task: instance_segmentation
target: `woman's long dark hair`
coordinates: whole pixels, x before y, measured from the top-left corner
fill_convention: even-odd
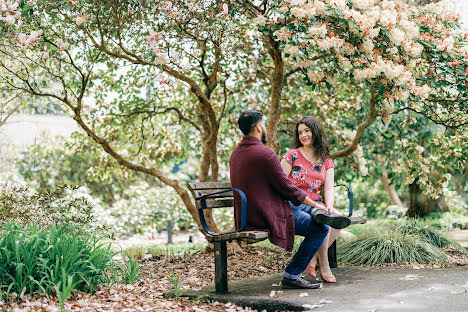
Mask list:
[[[328,157],[330,157],[328,140],[327,139],[325,132],[321,123],[317,118],[310,116],[305,116],[296,124],[295,128],[294,135],[291,147],[296,148],[303,146],[299,139],[298,130],[299,125],[302,124],[306,125],[312,132],[312,138],[311,147],[315,150],[316,156],[320,161],[324,161]]]

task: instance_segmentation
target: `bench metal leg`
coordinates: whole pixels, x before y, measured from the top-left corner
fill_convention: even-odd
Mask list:
[[[227,252],[226,241],[221,242],[214,242],[215,266],[215,283],[216,293],[223,293],[228,292],[228,288],[227,265]]]
[[[328,259],[330,268],[335,268],[337,267],[337,263],[336,246],[336,239],[335,241],[328,249]]]

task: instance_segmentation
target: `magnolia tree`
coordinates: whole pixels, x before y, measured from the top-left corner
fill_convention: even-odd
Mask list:
[[[65,106],[83,130],[84,135],[76,134],[77,139],[101,150],[102,167],[120,165],[155,177],[175,190],[190,213],[198,221],[197,213],[188,193],[179,180],[163,169],[164,165],[191,157],[200,158],[199,172],[193,178],[216,181],[220,176],[219,160],[226,158],[239,134],[233,126],[237,114],[245,104],[258,100],[255,106],[264,107],[268,112],[268,139],[271,147],[278,152],[277,131],[283,109],[292,104],[302,111],[299,101],[283,92],[295,78],[306,80],[300,86],[305,92],[314,87],[335,91],[338,82],[355,86],[359,93],[348,105],[356,110],[359,121],[352,130],[346,129],[351,135],[349,141],[341,140],[341,144],[332,157],[344,157],[358,150],[365,129],[378,117],[386,123],[403,115],[420,114],[434,122],[458,129],[466,124],[462,103],[466,100],[466,56],[458,49],[463,39],[455,30],[458,24],[456,16],[430,6],[419,9],[398,1],[167,1],[23,1],[19,3],[0,0],[0,27],[2,43],[0,47],[0,91],[15,95],[51,98]],[[416,177],[419,172],[408,173]],[[339,110],[340,106],[328,105]]]

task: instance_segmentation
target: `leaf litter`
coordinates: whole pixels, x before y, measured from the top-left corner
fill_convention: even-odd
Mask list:
[[[257,311],[247,307],[240,307],[231,303],[209,302],[181,297],[177,300],[173,298],[165,298],[164,294],[173,291],[173,285],[170,279],[171,274],[180,275],[181,289],[189,289],[196,290],[214,282],[214,264],[212,251],[203,250],[182,258],[176,258],[164,255],[141,260],[142,276],[134,285],[116,284],[110,285],[102,288],[94,294],[83,293],[78,291],[64,304],[65,311],[187,311],[194,312],[211,311],[215,312],[228,311]],[[284,253],[281,249],[256,246],[249,246],[244,249],[229,250],[228,279],[232,281],[258,277],[282,272],[290,260],[291,254]],[[3,297],[0,301],[0,311],[29,311],[60,312],[60,306],[57,298],[53,297],[48,301],[45,295],[31,296],[25,294],[21,300],[12,300],[19,295],[12,294],[8,303]],[[442,266],[468,265],[468,252],[447,248],[443,250],[452,257],[452,262]],[[319,308],[331,302],[324,299],[313,305],[307,304],[302,307],[309,310]],[[395,266],[414,267],[414,264],[400,265],[385,264],[379,266]],[[435,266],[428,264],[418,264],[417,268],[426,268]],[[282,291],[275,291],[274,297],[281,295]],[[274,288],[280,284],[272,284]],[[466,288],[464,293],[468,293]]]

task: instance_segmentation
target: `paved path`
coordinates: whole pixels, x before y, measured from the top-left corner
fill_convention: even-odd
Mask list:
[[[464,247],[468,249],[468,230],[454,230],[446,233],[451,236],[456,240]]]
[[[279,274],[267,276],[261,278],[230,282],[229,286],[230,292],[224,295],[215,294],[213,284],[198,291],[184,291],[183,294],[194,297],[205,296],[220,302],[231,302],[241,306],[250,306],[260,311],[264,309],[268,311],[285,310],[340,311],[360,311],[364,312],[373,311],[377,312],[384,311],[468,311],[468,266],[436,269],[394,268],[382,267],[342,267],[333,270],[338,282],[334,284],[324,284],[323,288],[315,290],[285,290],[277,286],[281,278]]]

